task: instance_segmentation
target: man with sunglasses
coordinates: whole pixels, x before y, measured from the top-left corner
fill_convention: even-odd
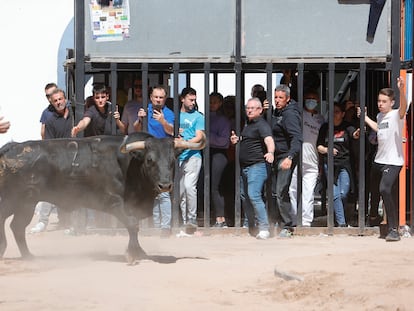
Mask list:
[[[116,120],[117,125],[123,134],[127,135],[136,131],[135,127],[139,121],[138,112],[143,106],[142,103],[143,99],[142,92],[142,81],[140,77],[134,80],[133,88],[134,94],[134,98],[126,103],[123,111],[121,119],[117,118],[117,114],[115,112],[114,116]]]
[[[40,121],[41,123],[41,138],[45,140],[45,124],[48,118],[53,115],[53,107],[50,101],[50,96],[54,90],[58,88],[56,83],[51,82],[51,83],[46,84],[45,88],[44,88],[46,99],[48,100],[49,104],[43,111],[41,115]]]

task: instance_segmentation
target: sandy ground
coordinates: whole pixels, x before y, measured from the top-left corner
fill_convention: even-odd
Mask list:
[[[122,234],[112,235],[92,234],[75,236],[67,235],[61,230],[50,230],[39,234],[28,234],[29,249],[38,257],[30,262],[21,260],[15,243],[8,230],[9,244],[4,260],[0,260],[0,311],[17,310],[80,310],[198,310],[305,310],[413,310],[414,274],[414,238],[404,238],[399,242],[387,243],[377,235],[363,236],[352,236],[347,234],[295,236],[289,239],[272,238],[265,241],[260,241],[248,236],[246,232],[214,231],[209,237],[205,234],[189,237],[173,237],[165,239],[140,233],[140,242],[150,258],[129,267],[125,262],[124,254],[128,237]]]

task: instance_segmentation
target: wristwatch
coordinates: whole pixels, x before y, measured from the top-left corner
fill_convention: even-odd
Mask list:
[[[292,161],[293,159],[294,158],[290,155],[288,155],[287,158]]]

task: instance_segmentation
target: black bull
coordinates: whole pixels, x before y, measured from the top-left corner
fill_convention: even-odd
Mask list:
[[[127,254],[128,260],[134,260],[145,254],[138,243],[138,220],[151,215],[154,199],[159,193],[172,190],[175,162],[182,149],[200,149],[204,147],[205,140],[197,144],[169,138],[157,139],[146,133],[135,133],[129,136],[100,136],[85,138],[73,138],[36,141],[29,141],[21,143],[8,143],[0,149],[0,259],[4,255],[7,245],[4,225],[7,217],[14,215],[10,225],[20,252],[23,258],[32,257],[26,242],[25,229],[33,217],[35,206],[38,201],[52,202],[67,212],[80,207],[92,208],[112,214],[127,228],[129,235]]]

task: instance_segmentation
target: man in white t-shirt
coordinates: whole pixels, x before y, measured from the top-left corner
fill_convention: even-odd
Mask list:
[[[402,132],[407,106],[407,101],[404,92],[404,80],[400,77],[397,84],[400,92],[400,105],[398,109],[393,109],[395,96],[394,91],[390,88],[381,89],[378,96],[378,108],[377,123],[365,115],[365,123],[377,132],[378,145],[378,149],[372,169],[371,181],[374,182],[378,181],[378,188],[383,200],[387,217],[388,233],[386,237],[386,241],[400,241],[399,228],[399,208],[397,204],[398,179],[400,171],[404,163],[404,158],[402,145],[403,141],[403,136]],[[357,114],[360,115],[360,109]],[[378,208],[372,206],[370,208]]]

